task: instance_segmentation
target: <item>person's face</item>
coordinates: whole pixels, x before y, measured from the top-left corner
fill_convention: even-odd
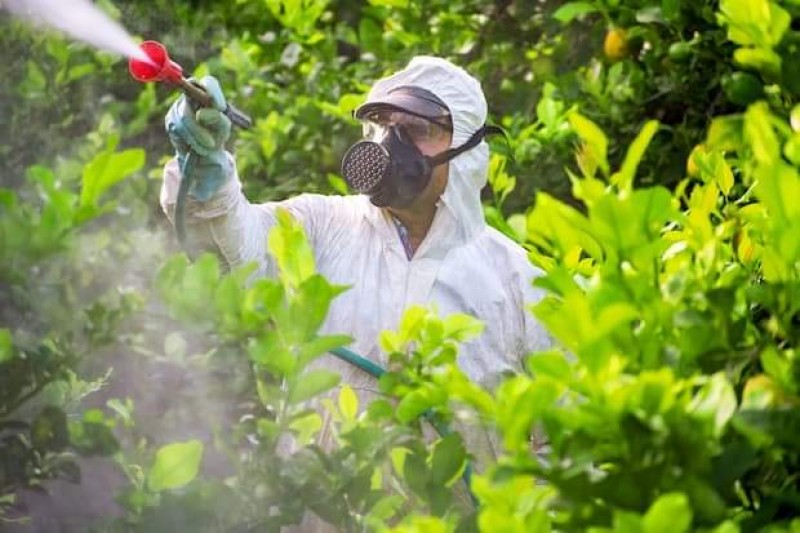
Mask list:
[[[373,113],[364,124],[364,138],[380,143],[388,132],[388,127],[393,125],[401,127],[423,155],[434,156],[450,148],[452,140],[451,126],[449,117],[444,117],[434,120],[430,120],[399,111],[388,110],[386,111]],[[446,187],[449,168],[449,162],[434,167],[430,182],[417,198],[413,201],[411,205],[421,205],[436,202]]]
[[[422,205],[435,204],[443,193],[447,185],[449,170],[449,161],[435,167],[432,172],[431,180],[419,197],[414,200],[413,204]],[[450,148],[452,140],[452,133],[447,129],[443,129],[443,134],[430,139],[415,143],[423,155],[434,156]]]

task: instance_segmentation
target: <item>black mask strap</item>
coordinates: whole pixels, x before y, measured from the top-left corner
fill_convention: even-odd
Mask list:
[[[504,130],[497,126],[484,124],[482,127],[475,131],[465,143],[458,147],[449,149],[429,158],[432,166],[438,166],[454,158],[464,152],[478,145],[487,135],[498,134],[505,136]]]

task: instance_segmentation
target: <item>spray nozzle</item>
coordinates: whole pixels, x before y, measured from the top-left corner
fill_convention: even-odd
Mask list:
[[[129,71],[136,80],[143,82],[163,81],[178,86],[191,99],[202,107],[212,107],[213,103],[211,98],[202,87],[192,83],[184,77],[182,67],[170,59],[167,50],[161,43],[154,41],[144,41],[139,46],[140,50],[148,57],[149,61],[132,58],[129,61]],[[228,103],[224,112],[233,124],[248,130],[252,125],[252,121],[249,116]]]

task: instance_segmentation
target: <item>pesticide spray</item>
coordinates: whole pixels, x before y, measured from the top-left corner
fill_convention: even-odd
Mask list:
[[[209,107],[213,105],[211,98],[202,87],[184,78],[182,67],[169,58],[166,48],[156,41],[146,41],[138,45],[122,26],[111,19],[88,0],[0,0],[0,5],[16,16],[27,20],[35,25],[54,28],[74,38],[106,51],[123,55],[129,59],[129,72],[137,80],[143,82],[159,81],[178,87],[197,107]],[[184,217],[186,196],[191,187],[191,180],[186,178],[191,173],[189,168],[184,168],[182,181],[176,205],[176,227],[179,239],[183,244],[185,231]],[[250,117],[230,104],[222,111],[236,126],[247,129],[253,125]],[[187,165],[194,164],[189,156]]]
[[[177,86],[197,105],[207,107],[211,105],[211,99],[201,87],[191,83],[183,77],[181,66],[169,59],[166,47],[155,41],[147,41],[138,45],[125,29],[88,0],[0,0],[0,7],[7,9],[10,13],[35,25],[50,27],[86,43],[106,51],[119,54],[129,58],[129,70],[133,77],[141,82],[160,81]],[[252,125],[249,117],[234,107],[230,105],[223,112],[239,127],[248,128]]]
[[[117,23],[88,0],[0,0],[0,5],[14,15],[29,21],[34,25],[51,27],[79,40],[103,50],[146,62],[150,59],[136,44],[129,34]]]

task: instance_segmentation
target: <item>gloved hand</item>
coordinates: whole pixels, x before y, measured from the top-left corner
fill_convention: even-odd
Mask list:
[[[183,95],[171,106],[165,117],[165,126],[184,175],[183,179],[190,178],[193,182],[189,194],[201,201],[209,200],[224,183],[229,173],[229,162],[223,146],[230,136],[231,122],[222,112],[226,107],[226,101],[218,81],[213,76],[205,76],[200,82],[214,101],[214,108],[197,108]],[[187,158],[188,154],[193,154],[188,163]]]

